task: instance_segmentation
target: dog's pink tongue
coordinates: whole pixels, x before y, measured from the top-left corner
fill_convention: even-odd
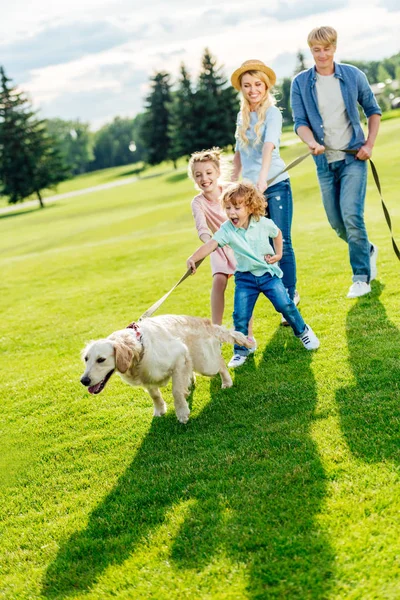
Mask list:
[[[94,394],[95,394],[100,391],[101,386],[102,382],[99,382],[99,383],[93,386],[88,387],[88,389],[89,393]]]

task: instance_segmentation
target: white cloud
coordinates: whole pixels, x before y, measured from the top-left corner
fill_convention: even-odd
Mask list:
[[[155,70],[166,70],[176,77],[183,60],[194,77],[198,74],[203,49],[207,46],[225,68],[227,75],[247,58],[260,58],[275,68],[279,78],[290,75],[295,65],[297,51],[302,48],[310,61],[306,40],[308,32],[317,25],[330,24],[339,31],[338,59],[370,60],[382,58],[398,52],[398,32],[400,28],[400,13],[392,0],[334,0],[319,6],[309,0],[270,0],[268,4],[260,0],[231,0],[229,4],[212,0],[189,4],[184,0],[149,0],[145,3],[133,0],[70,0],[68,4],[45,1],[28,4],[27,0],[15,0],[0,23],[1,44],[0,49],[0,65],[3,60],[1,50],[14,50],[4,53],[6,70],[12,75],[12,65],[24,76],[16,82],[30,93],[36,106],[42,107],[44,116],[53,115],[69,118],[72,109],[81,113],[73,115],[99,124],[127,111],[133,114],[139,109],[147,89],[146,80]],[[75,29],[77,35],[76,44],[65,37]],[[60,39],[53,39],[58,30]],[[25,52],[27,61],[21,60]]]

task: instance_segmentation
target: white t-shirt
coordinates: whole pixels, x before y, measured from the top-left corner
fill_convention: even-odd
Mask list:
[[[317,73],[317,79],[316,86],[319,110],[324,124],[324,137],[323,142],[325,146],[337,149],[347,149],[353,134],[353,130],[347,113],[340,87],[340,80],[333,75],[323,76]],[[327,151],[326,156],[328,163],[345,159],[345,154],[341,152],[333,152]]]

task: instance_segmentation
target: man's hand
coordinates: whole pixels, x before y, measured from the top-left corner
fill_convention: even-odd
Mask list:
[[[189,257],[187,260],[186,264],[188,269],[192,271],[192,274],[195,274],[196,272],[196,266],[195,262],[192,257]]]
[[[358,151],[355,158],[364,161],[370,159],[372,155],[372,146],[365,144]]]
[[[308,146],[313,155],[320,155],[324,153],[325,151],[325,147],[322,145],[321,145],[314,140],[307,143]]]
[[[264,257],[265,261],[269,264],[274,264],[280,261],[282,257],[282,254],[275,254],[273,255],[265,255]]]

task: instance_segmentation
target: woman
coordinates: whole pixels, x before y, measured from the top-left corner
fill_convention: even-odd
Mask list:
[[[274,71],[259,60],[250,60],[243,63],[241,67],[235,70],[231,77],[232,86],[242,93],[241,107],[237,120],[235,153],[233,162],[234,166],[232,179],[236,182],[242,170],[242,177],[254,183],[267,199],[269,215],[283,233],[283,257],[279,263],[283,273],[283,283],[295,305],[299,303],[300,298],[296,288],[296,261],[291,239],[291,228],[293,213],[293,202],[289,174],[280,172],[286,167],[279,153],[279,147],[282,128],[282,116],[280,111],[275,105],[275,98],[270,91],[277,80]],[[269,187],[266,182],[277,176]],[[283,317],[282,323],[287,324]]]

